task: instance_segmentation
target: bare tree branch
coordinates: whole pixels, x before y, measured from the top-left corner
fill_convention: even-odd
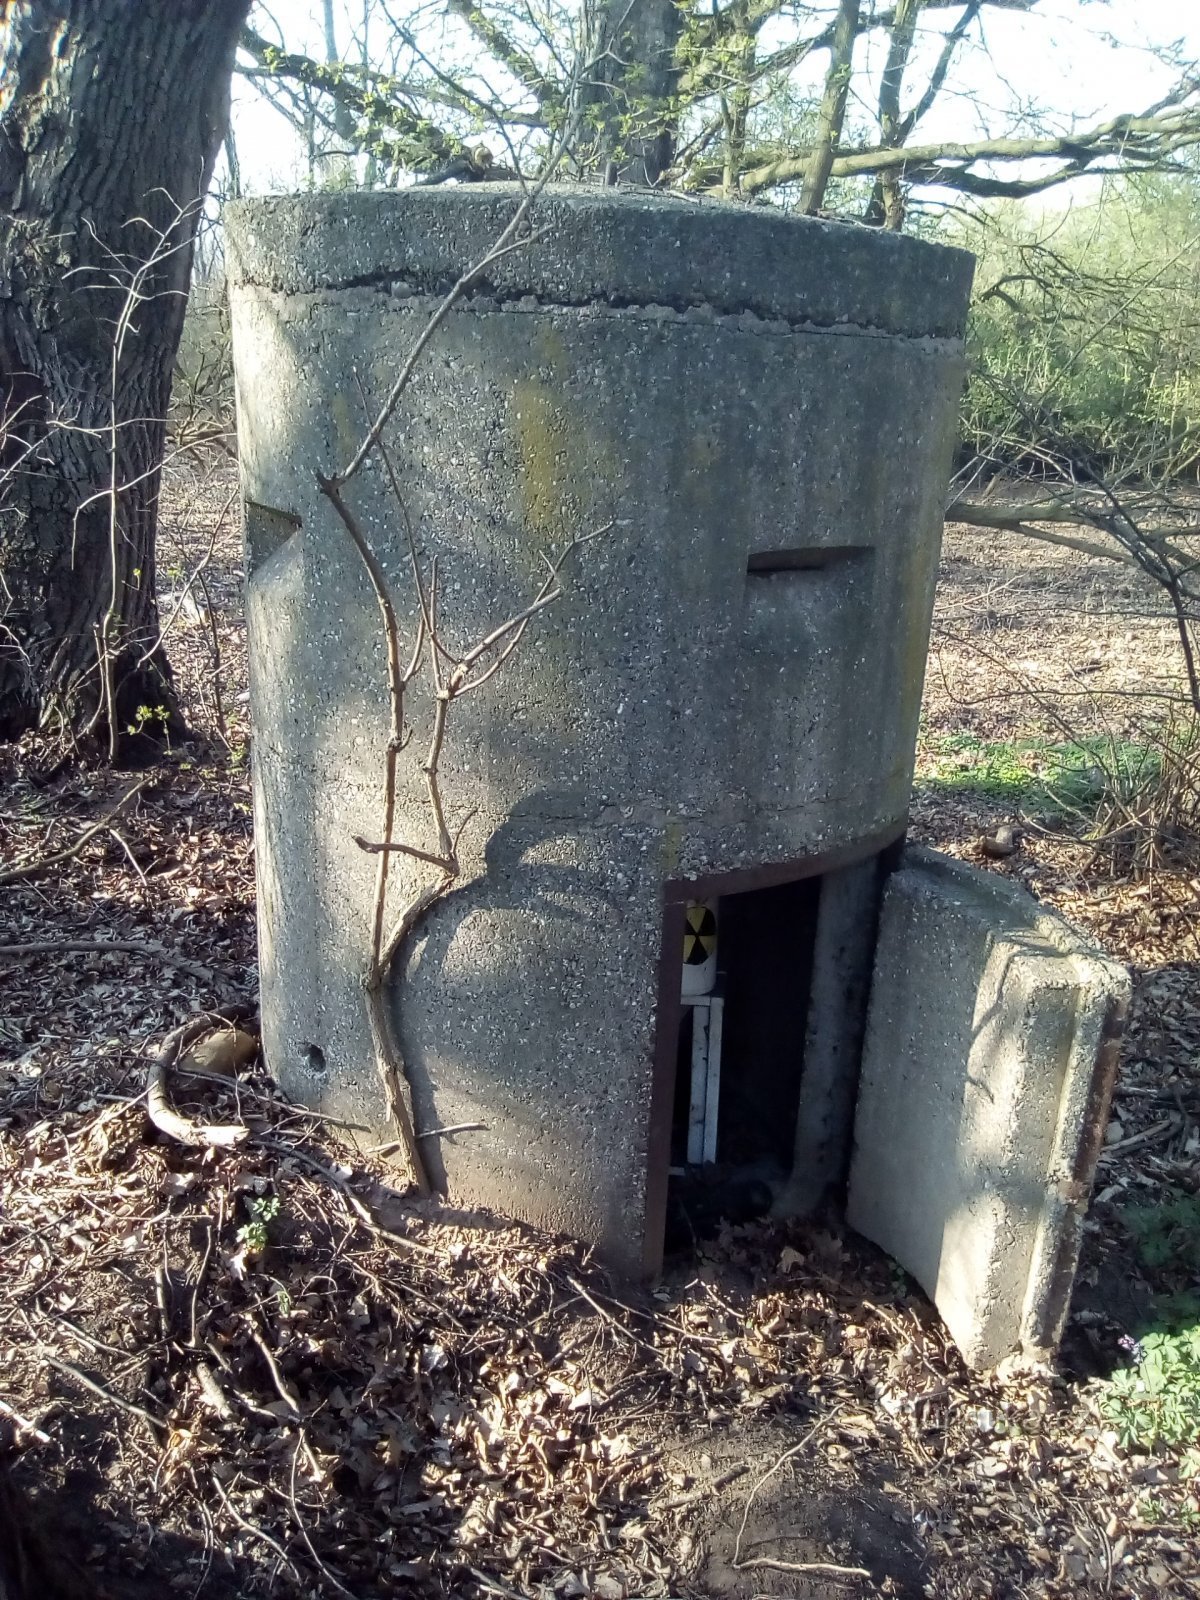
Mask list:
[[[393,78],[339,62],[321,62],[302,54],[283,50],[246,25],[239,38],[240,47],[258,63],[257,69],[239,69],[252,82],[291,80],[329,97],[335,107],[359,116],[366,127],[381,134],[386,127],[395,130],[409,163],[417,166],[447,161],[462,152],[462,143],[401,101],[399,95],[412,92],[408,86]],[[331,114],[327,126],[344,135]]]
[[[0,885],[28,878],[62,865],[77,855],[93,837],[106,830],[111,822],[138,796],[152,779],[144,777],[132,786],[97,822],[83,830],[71,845],[48,856],[20,862],[11,867],[0,869]]]
[[[1162,168],[1174,154],[1200,143],[1200,107],[1175,105],[1139,115],[1124,114],[1077,133],[1031,137],[1004,137],[967,142],[949,141],[912,146],[880,146],[835,154],[829,176],[840,179],[895,171],[911,182],[949,187],[984,196],[1018,196],[1040,192],[1105,162],[1116,161],[1145,170]],[[811,149],[762,163],[741,174],[742,189],[751,193],[803,179],[813,155]],[[1049,174],[1018,179],[994,178],[972,170],[979,163],[1015,164],[1036,159],[1057,160],[1063,165]],[[715,171],[709,183],[715,185]]]
[[[417,626],[417,642],[407,673],[401,663],[400,629],[383,570],[342,495],[337,481],[318,475],[319,486],[336,512],[366,569],[381,617],[387,656],[389,731],[385,755],[383,846],[378,855],[373,902],[372,929],[368,964],[362,979],[378,1069],[391,1118],[397,1128],[415,1184],[421,1193],[430,1193],[430,1181],[415,1133],[410,1087],[398,1064],[401,1060],[390,1017],[384,987],[390,962],[384,938],[388,880],[396,814],[397,761],[404,746],[404,701],[406,688],[416,671],[425,627],[423,610]]]
[[[459,18],[486,47],[496,59],[502,63],[533,97],[544,112],[563,105],[562,86],[555,83],[542,72],[535,60],[519,47],[498,24],[470,0],[447,0],[447,9]]]

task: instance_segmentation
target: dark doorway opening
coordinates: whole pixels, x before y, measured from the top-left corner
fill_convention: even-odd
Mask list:
[[[822,879],[815,875],[719,898],[717,909],[717,970],[711,998],[681,1005],[673,1110],[666,1249],[676,1253],[715,1233],[723,1222],[741,1223],[768,1212],[790,1176],[794,1155]],[[714,1009],[720,1011],[719,1090],[716,1101],[715,1160],[696,1159],[696,1141],[688,1160],[689,1122],[695,1118],[696,1031],[709,1029]]]

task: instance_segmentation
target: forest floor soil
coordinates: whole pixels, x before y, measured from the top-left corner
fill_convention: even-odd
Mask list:
[[[0,887],[6,948],[0,968],[0,1428],[17,1446],[10,1481],[30,1498],[43,1592],[86,1595],[580,1597],[963,1597],[1200,1597],[1200,1457],[1194,1448],[1131,1444],[1101,1407],[1103,1387],[1193,1269],[1145,1252],[1145,1214],[1200,1196],[1200,869],[1186,837],[1167,838],[1149,870],[1129,829],[1096,830],[1087,790],[1138,749],[1148,692],[1178,692],[1174,635],[1134,576],[1108,563],[1007,534],[947,531],[912,820],[915,837],[1021,881],[1134,971],[1134,1002],[1066,1340],[1054,1369],[1013,1363],[987,1376],[967,1371],[920,1289],[836,1219],[727,1228],[645,1291],[610,1281],[577,1242],[406,1197],[387,1165],[356,1152],[335,1126],[285,1102],[259,1065],[224,1080],[174,1079],[179,1110],[250,1130],[236,1148],[186,1148],[149,1125],[145,1098],[148,1052],[182,1021],[255,995],[254,887],[240,544],[232,473],[176,467],[164,505],[161,584],[168,645],[195,740],[135,774],[74,763],[46,782],[49,754],[36,739],[0,752],[0,869],[31,868]],[[139,783],[125,807],[51,871],[37,865],[72,846]],[[1012,852],[994,860],[987,843],[1012,828]]]

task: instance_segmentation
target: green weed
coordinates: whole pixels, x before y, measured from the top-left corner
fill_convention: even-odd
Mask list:
[[[1119,1371],[1101,1386],[1100,1409],[1125,1446],[1148,1450],[1159,1444],[1192,1446],[1188,1457],[1200,1458],[1194,1447],[1200,1439],[1200,1294],[1190,1289],[1155,1296],[1153,1325],[1138,1339],[1122,1341],[1134,1360],[1129,1368]],[[1124,1207],[1121,1217],[1133,1238],[1142,1266],[1157,1274],[1193,1279],[1200,1268],[1200,1196],[1169,1191],[1159,1203]]]
[[[1169,1446],[1190,1445],[1200,1436],[1200,1321],[1173,1333],[1162,1330],[1148,1332],[1135,1344],[1136,1365],[1117,1372],[1101,1386],[1099,1405],[1102,1415],[1112,1424],[1123,1446],[1149,1450],[1160,1444]]]
[[[166,706],[151,706],[143,704],[138,706],[134,722],[128,724],[125,731],[132,736],[154,732],[156,724],[159,730],[154,736],[164,737],[170,749],[169,729],[170,725],[170,714]]]
[[[261,1196],[249,1196],[245,1198],[245,1205],[249,1220],[238,1228],[236,1237],[241,1245],[251,1254],[258,1255],[265,1251],[269,1242],[269,1226],[280,1214],[280,1201],[276,1195]]]
[[[1173,1192],[1156,1204],[1125,1207],[1122,1213],[1122,1220],[1133,1236],[1141,1262],[1149,1269],[1178,1269],[1189,1273],[1200,1272],[1200,1195]],[[1182,1317],[1189,1315],[1193,1309],[1200,1320],[1200,1298],[1184,1294],[1175,1298],[1183,1302]]]
[[[1085,816],[1094,811],[1114,784],[1127,788],[1146,781],[1159,758],[1154,748],[1134,743],[1118,743],[1102,737],[1058,742],[1033,739],[986,741],[968,733],[928,736],[923,745],[918,770],[919,779],[931,790],[945,794],[979,796],[1006,808],[1077,813]]]

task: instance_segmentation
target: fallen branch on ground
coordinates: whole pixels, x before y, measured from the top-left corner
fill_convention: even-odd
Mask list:
[[[39,1358],[108,1404],[125,1411],[150,1425],[156,1445],[160,1442],[160,1434],[168,1426],[145,1408],[125,1399],[91,1378],[77,1366],[64,1360],[42,1347],[39,1351]]]
[[[212,1013],[202,1013],[168,1033],[151,1058],[147,1083],[147,1107],[150,1120],[159,1131],[188,1147],[231,1147],[244,1141],[250,1131],[242,1124],[197,1124],[175,1111],[170,1102],[167,1086],[167,1075],[170,1068],[184,1049],[207,1032],[245,1018],[249,1008],[242,1007],[240,1018]]]
[[[1034,525],[1038,523],[1065,523],[1076,526],[1090,526],[1086,519],[1057,502],[1018,506],[990,505],[961,501],[950,506],[944,516],[947,522],[1005,532],[1015,532],[1027,537],[1075,550],[1080,553],[1136,567],[1136,560],[1115,541],[1108,545]]]
[[[215,970],[171,952],[160,946],[134,941],[86,939],[80,940],[69,939],[0,945],[0,957],[18,957],[75,952],[131,954],[155,961],[189,975],[215,989],[221,989],[223,980]]]

